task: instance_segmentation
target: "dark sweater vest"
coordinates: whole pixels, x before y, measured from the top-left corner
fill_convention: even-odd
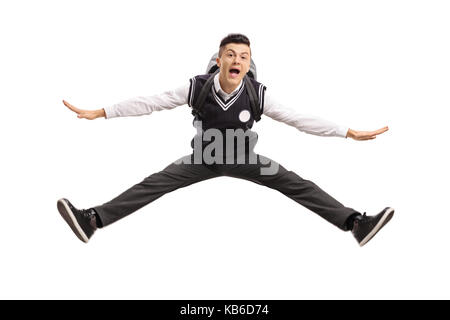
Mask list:
[[[224,101],[220,95],[216,93],[214,85],[212,87],[202,108],[202,117],[195,116],[194,125],[197,129],[197,136],[191,141],[191,145],[194,149],[194,139],[205,132],[210,129],[217,129],[222,133],[224,149],[224,156],[227,138],[226,129],[236,130],[240,129],[248,136],[246,139],[245,152],[249,152],[251,145],[255,146],[257,139],[257,133],[250,130],[255,122],[251,109],[250,100],[245,85],[252,85],[258,95],[259,101],[260,114],[262,114],[264,109],[264,94],[267,87],[251,78],[247,78],[250,80],[247,84],[243,79],[243,84],[237,93],[231,97],[228,101]],[[188,103],[191,108],[194,102],[198,97],[202,88],[206,81],[210,77],[210,73],[205,75],[199,75],[190,79],[190,86],[188,98]],[[215,140],[202,142],[204,148]],[[238,146],[238,142],[235,138],[235,146],[234,150],[236,151]],[[202,121],[200,126],[198,121]]]

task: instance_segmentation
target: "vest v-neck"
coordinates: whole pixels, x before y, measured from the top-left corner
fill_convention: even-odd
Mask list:
[[[213,85],[212,89],[212,93],[214,98],[221,108],[225,111],[235,102],[236,102],[242,93],[246,84],[242,83],[241,87],[237,93],[236,94],[226,101],[217,93]]]

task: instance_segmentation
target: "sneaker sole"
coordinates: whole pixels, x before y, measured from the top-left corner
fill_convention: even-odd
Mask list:
[[[363,246],[374,237],[379,230],[390,221],[393,216],[394,212],[394,209],[389,207],[383,215],[379,222],[377,224],[367,236],[361,241],[359,245],[362,247]]]
[[[84,232],[78,223],[73,213],[70,209],[65,200],[64,199],[60,199],[57,203],[57,207],[59,212],[63,218],[67,223],[78,238],[85,243],[86,243],[90,240],[89,239]]]

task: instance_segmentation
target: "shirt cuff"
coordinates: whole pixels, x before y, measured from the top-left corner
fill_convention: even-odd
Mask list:
[[[349,129],[349,127],[343,126],[339,126],[337,131],[336,134],[339,137],[348,138],[346,137]]]
[[[117,115],[114,111],[114,110],[113,106],[108,106],[103,108],[105,111],[105,119],[109,119],[112,118],[117,117]]]

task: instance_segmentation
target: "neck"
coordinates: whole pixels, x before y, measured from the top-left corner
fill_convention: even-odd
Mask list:
[[[239,84],[236,85],[236,84],[229,83],[220,73],[219,75],[219,82],[222,89],[224,91],[229,94],[233,92],[238,86]]]

